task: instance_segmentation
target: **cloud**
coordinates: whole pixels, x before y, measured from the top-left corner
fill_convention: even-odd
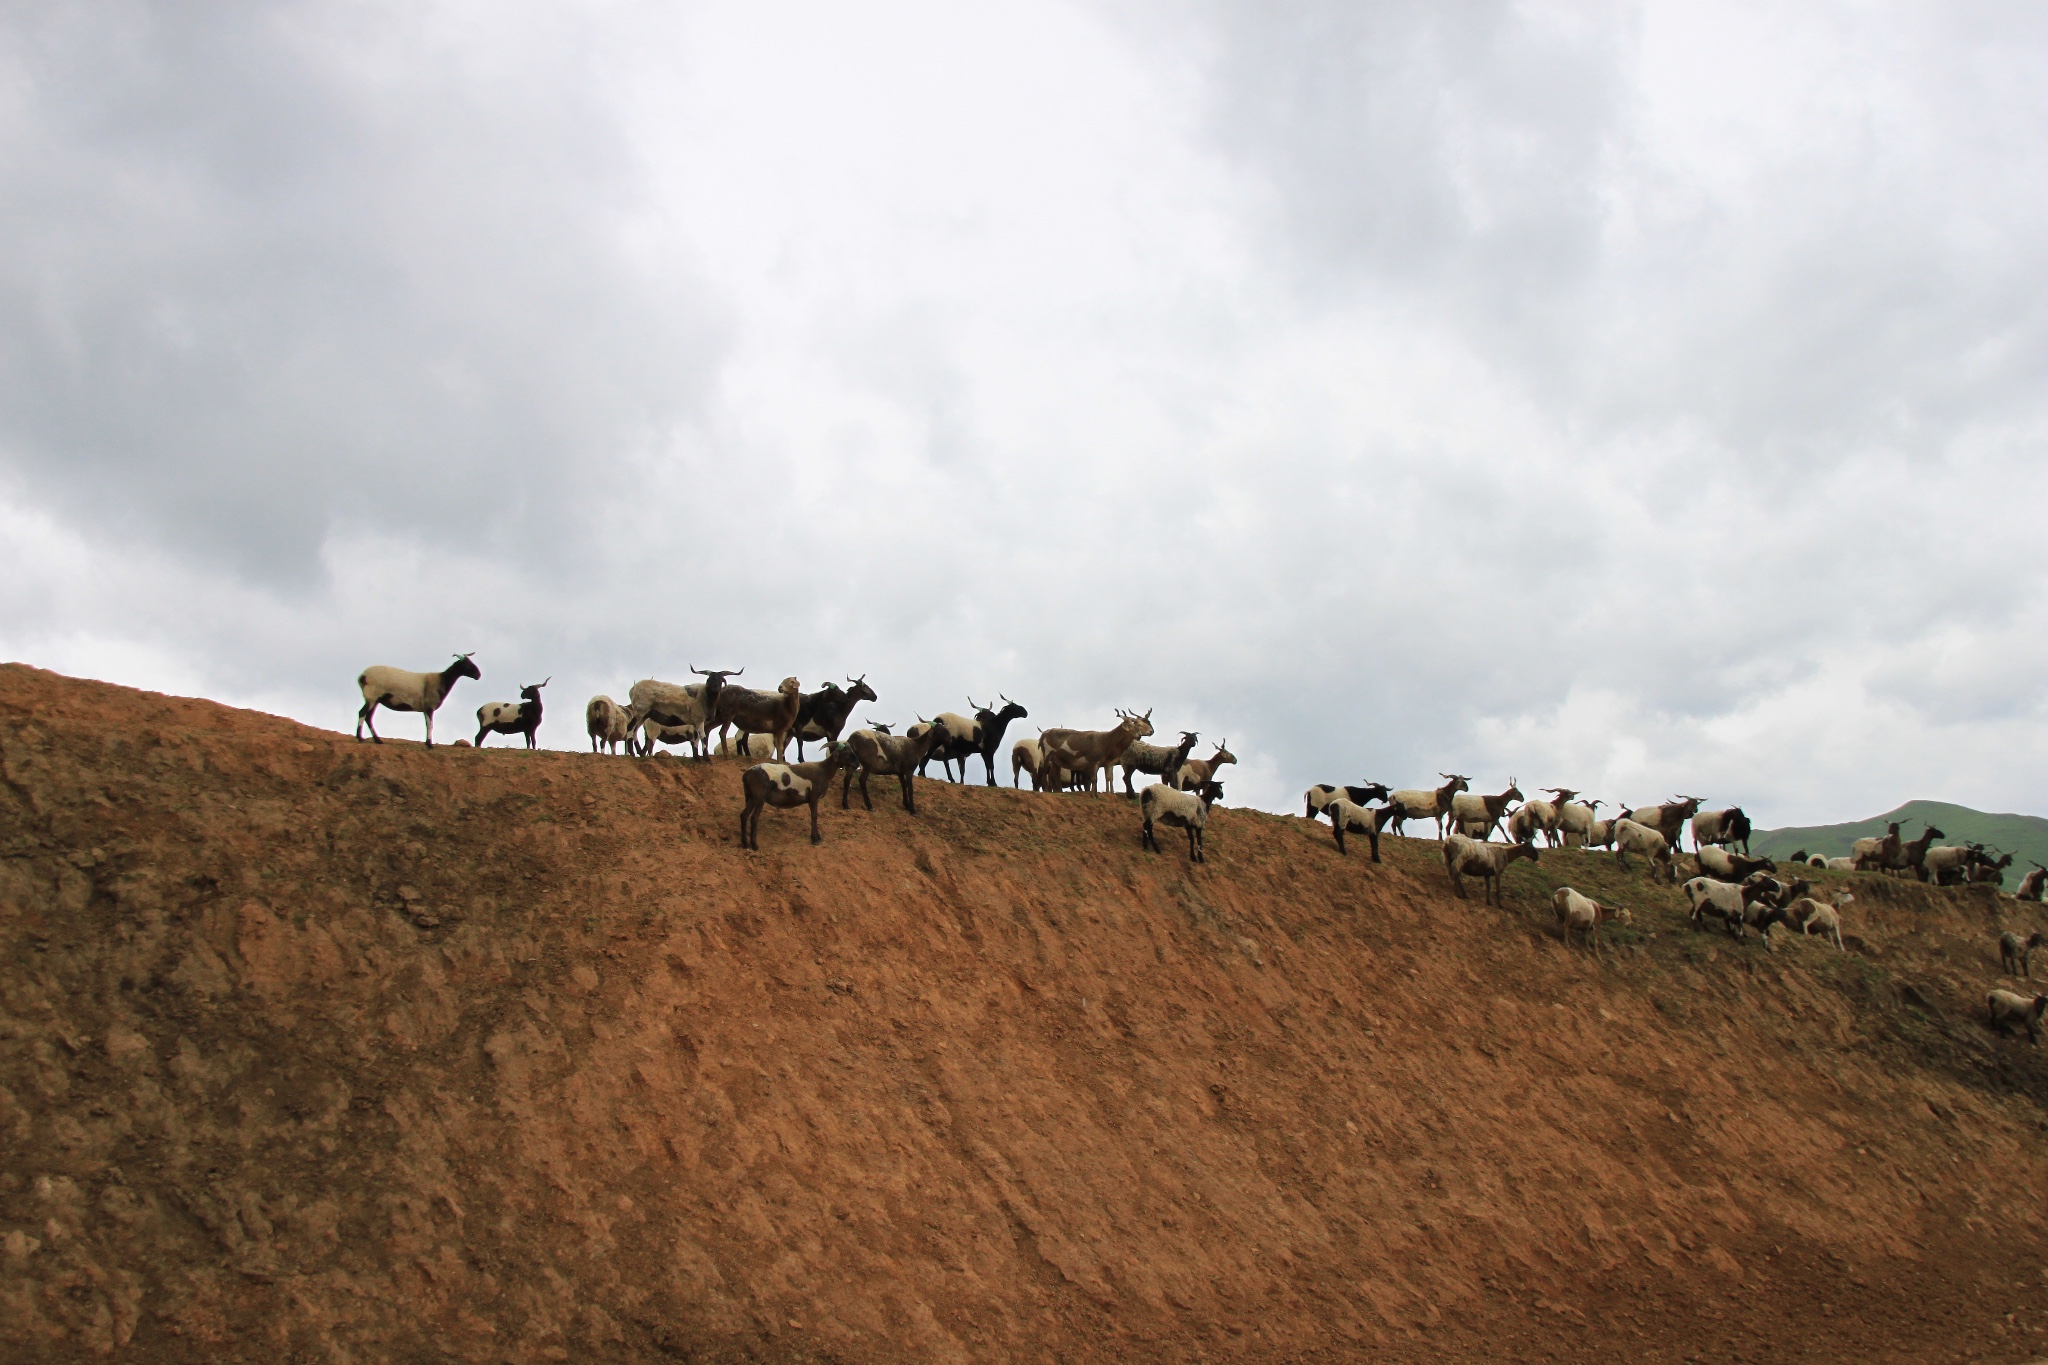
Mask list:
[[[699,665],[816,681],[866,672],[895,721],[1004,690],[1044,724],[1095,724],[1132,705],[1238,752],[1230,797],[1287,809],[1308,781],[1420,781],[1445,768],[1644,801],[1685,788],[1785,821],[1869,813],[1916,795],[2026,808],[2048,729],[2023,680],[2038,673],[2044,595],[2028,513],[2043,490],[2043,118],[2030,86],[2048,41],[2026,8],[1322,6],[747,9],[300,5],[249,9],[51,5],[0,20],[0,218],[19,247],[0,267],[0,524],[10,535],[0,648],[30,661],[249,702],[346,729],[357,669],[479,651],[458,710],[554,674],[546,742],[575,748],[581,697]]]

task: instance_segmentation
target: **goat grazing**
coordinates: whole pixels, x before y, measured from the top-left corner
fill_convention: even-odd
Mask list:
[[[1468,790],[1469,776],[1440,773],[1447,780],[1444,786],[1437,789],[1406,789],[1393,792],[1388,796],[1388,817],[1394,833],[1401,834],[1401,826],[1407,819],[1432,819],[1437,838],[1444,835],[1444,821],[1450,814],[1453,800],[1458,793]]]
[[[606,751],[616,755],[619,743],[626,744],[630,754],[634,746],[632,732],[627,726],[627,710],[608,696],[600,694],[591,698],[586,706],[586,728],[594,753]]]
[[[1379,850],[1379,836],[1388,807],[1370,808],[1339,795],[1324,804],[1323,811],[1330,819],[1338,852],[1342,855],[1347,855],[1346,834],[1363,834],[1368,838],[1371,850],[1371,861],[1378,864],[1381,860]]]
[[[1586,933],[1588,946],[1598,953],[1597,930],[1601,922],[1613,919],[1624,924],[1632,924],[1632,914],[1627,908],[1605,906],[1568,886],[1558,888],[1553,895],[1552,904],[1568,945],[1575,930]]]
[[[801,694],[794,732],[798,750],[798,761],[802,761],[805,741],[836,743],[854,707],[860,702],[878,700],[877,694],[867,685],[864,673],[860,678],[848,677],[851,688],[841,689],[837,683],[827,682],[816,692]]]
[[[366,668],[357,680],[365,703],[359,712],[355,736],[361,742],[364,727],[368,726],[372,741],[381,744],[381,738],[375,730],[373,716],[379,705],[394,711],[423,713],[425,718],[426,747],[432,748],[433,715],[460,678],[480,679],[480,671],[474,664],[470,653],[457,654],[451,665],[437,673],[418,673],[382,665]]]
[[[541,684],[524,686],[520,690],[521,701],[516,703],[502,702],[486,703],[477,710],[478,730],[475,741],[476,747],[481,748],[487,735],[495,733],[524,735],[526,749],[537,749],[537,730],[542,720],[543,708],[540,692],[551,678]]]
[[[1188,837],[1190,861],[1194,863],[1205,863],[1204,833],[1210,808],[1221,796],[1221,787],[1211,781],[1192,791],[1177,790],[1159,781],[1148,786],[1139,798],[1142,816],[1141,846],[1155,852],[1161,852],[1155,833],[1155,824],[1186,829]]]
[[[1846,893],[1838,893],[1834,905],[1824,905],[1811,896],[1797,898],[1786,909],[1787,923],[1798,927],[1803,935],[1811,935],[1818,932],[1825,938],[1831,939],[1838,951],[1843,951],[1844,947],[1841,931],[1839,910],[1853,898]]]
[[[869,776],[898,776],[905,812],[915,816],[913,780],[919,767],[931,751],[950,736],[943,722],[931,722],[917,735],[893,736],[870,728],[857,730],[849,737],[844,747],[851,755],[843,776],[842,808],[848,808],[854,772],[858,768],[865,809],[873,811],[868,784]]]
[[[1475,837],[1485,840],[1495,831],[1510,801],[1522,801],[1523,795],[1515,778],[1511,778],[1507,789],[1496,795],[1466,793],[1453,795],[1450,810],[1451,819],[1455,827],[1464,833],[1468,826],[1479,826],[1479,831]]]
[[[1672,844],[1661,828],[1645,825],[1625,816],[1614,820],[1612,834],[1616,856],[1621,866],[1627,867],[1627,854],[1634,853],[1650,858],[1652,865],[1651,881],[1656,882],[1660,868],[1668,884],[1676,881]]]
[[[742,773],[742,787],[745,799],[741,820],[741,849],[758,851],[758,828],[764,806],[786,809],[801,805],[809,806],[811,825],[810,841],[814,846],[823,842],[819,826],[819,801],[828,791],[834,774],[848,758],[845,746],[829,745],[825,757],[808,763],[791,764],[772,762],[757,764]]]
[[[1459,899],[1467,899],[1462,883],[1463,876],[1478,876],[1485,882],[1486,902],[1504,907],[1503,877],[1508,865],[1523,857],[1535,863],[1539,857],[1534,844],[1492,844],[1453,833],[1444,840],[1443,851],[1445,865]]]
[[[1990,1026],[2001,1035],[2008,1034],[2013,1023],[2023,1025],[2031,1042],[2038,1046],[2040,1039],[2040,1022],[2044,1013],[2048,1011],[2048,994],[2038,994],[2031,999],[2002,989],[1994,989],[1986,997]]]

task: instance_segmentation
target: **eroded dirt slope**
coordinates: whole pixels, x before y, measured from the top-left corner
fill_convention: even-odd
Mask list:
[[[736,766],[364,744],[269,717],[5,666],[0,681],[0,1353],[40,1360],[833,1360],[2032,1359],[2048,1304],[2048,1089],[2039,1052],[1976,1023],[1997,927],[2022,922],[1988,896],[1859,883],[1855,953],[1787,943],[1774,953],[1683,930],[1672,900],[1592,854],[1517,866],[1506,912],[1451,898],[1428,843],[1391,840],[1378,868],[1299,819],[1219,810],[1206,868],[1141,852],[1126,802],[920,784],[921,814],[829,810],[822,848],[807,845],[801,813],[768,815],[760,855],[736,851]],[[1567,881],[1625,899],[1642,913],[1597,961],[1548,929],[1547,887]]]

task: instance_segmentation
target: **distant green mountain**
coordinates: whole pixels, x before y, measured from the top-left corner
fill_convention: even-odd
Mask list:
[[[1940,843],[1982,842],[2015,855],[2015,862],[2007,874],[2006,886],[2011,888],[2033,860],[2048,865],[2048,819],[2027,815],[1986,813],[1946,802],[1911,800],[1895,810],[1864,821],[1816,827],[1796,827],[1754,832],[1750,842],[1753,853],[1779,859],[1799,849],[1829,856],[1846,856],[1856,838],[1884,835],[1888,821],[1900,821],[1903,838],[1917,837],[1928,822],[1944,832]]]

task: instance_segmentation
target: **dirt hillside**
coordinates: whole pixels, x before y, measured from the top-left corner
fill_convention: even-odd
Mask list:
[[[808,846],[802,812],[767,815],[759,855],[737,851],[737,765],[365,743],[267,716],[4,666],[0,688],[0,1356],[18,1360],[343,1361],[2030,1360],[2048,1350],[2048,1067],[2025,1039],[1997,1040],[1978,1021],[2000,926],[2036,924],[1987,896],[1857,880],[1853,951],[1689,933],[1672,898],[1596,855],[1552,854],[1513,869],[1507,911],[1451,898],[1431,843],[1391,840],[1381,867],[1298,818],[1217,811],[1207,867],[1141,851],[1127,802],[919,784],[920,813],[828,809],[823,847]],[[1549,927],[1548,887],[1570,881],[1640,911],[1597,960]]]

